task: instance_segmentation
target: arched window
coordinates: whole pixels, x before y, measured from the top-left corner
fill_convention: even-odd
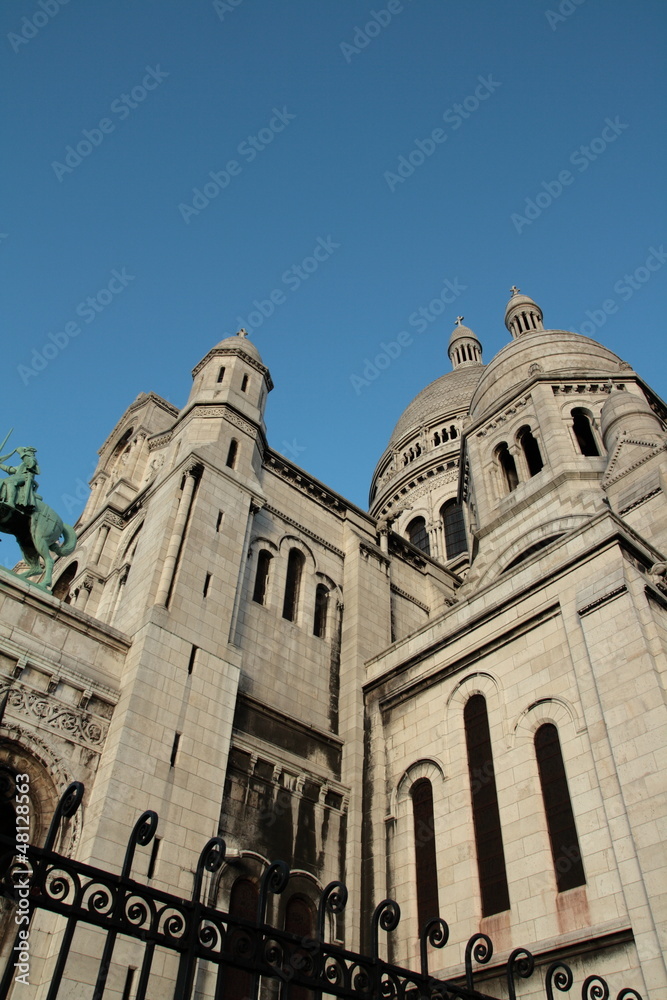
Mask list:
[[[445,503],[441,509],[441,515],[444,527],[445,541],[447,559],[451,559],[463,552],[467,551],[467,544],[465,524],[462,507],[454,498]]]
[[[307,899],[299,895],[294,895],[288,900],[285,911],[285,930],[290,933],[296,935],[304,945],[313,940],[315,925],[313,907]],[[308,1000],[314,996],[313,992],[302,986],[292,984],[289,989],[289,1000]],[[308,952],[304,949],[297,948],[289,956],[289,965],[296,970],[304,967]]]
[[[541,471],[544,465],[538,443],[528,425],[520,429],[517,435],[517,438],[522,448],[531,477],[534,476]]]
[[[289,553],[283,611],[283,617],[290,621],[295,621],[297,617],[303,567],[305,563],[305,558],[299,550],[292,548]]]
[[[52,592],[53,596],[62,600],[66,603],[70,603],[70,597],[69,592],[71,584],[78,571],[78,563],[75,561],[68,566],[61,574],[53,587]]]
[[[483,917],[509,909],[510,905],[492,752],[486,702],[482,694],[474,694],[467,702],[464,711],[464,719],[472,802],[473,817]]]
[[[418,548],[428,555],[430,555],[430,545],[424,517],[416,517],[407,526],[407,533],[409,541]]]
[[[249,380],[248,374],[244,374],[242,380],[241,387],[241,391],[245,393],[247,391]]]
[[[230,443],[226,463],[227,467],[234,469],[236,465],[237,458],[238,452],[238,442],[233,438]]]
[[[411,787],[411,794],[413,809],[418,919],[420,933],[428,920],[439,916],[438,888],[433,807],[432,783],[426,778],[421,778]]]
[[[586,882],[558,733],[556,726],[546,722],[535,732],[535,749],[552,855],[558,889],[559,893],[581,885]]]
[[[323,584],[318,584],[316,588],[314,620],[313,634],[318,637],[323,638],[326,636],[326,631],[329,596],[329,589]]]
[[[254,587],[252,600],[258,604],[265,605],[266,601],[269,573],[272,556],[269,551],[262,549],[258,555]]]
[[[247,878],[241,877],[234,882],[230,895],[229,910],[230,917],[255,923],[257,917],[258,887],[254,882]],[[253,995],[253,973],[230,965],[225,970],[225,1000],[243,1000]],[[230,937],[227,942],[229,947],[233,950],[235,937],[239,936],[239,942],[244,941],[241,936],[244,932],[238,931],[230,924]]]
[[[496,457],[503,473],[505,483],[508,493],[517,488],[519,482],[518,475],[514,458],[510,452],[506,442],[502,442],[496,450]]]
[[[600,451],[593,432],[589,416],[583,408],[576,408],[572,410],[573,429],[581,454],[588,457],[600,456]]]
[[[220,367],[218,372],[217,381],[219,384],[223,381],[225,373],[225,367]]]

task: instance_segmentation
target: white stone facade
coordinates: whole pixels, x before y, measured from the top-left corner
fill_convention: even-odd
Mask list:
[[[85,807],[61,845],[82,860],[119,870],[128,836],[139,813],[150,806],[161,816],[156,857],[138,851],[133,873],[159,887],[187,896],[203,842],[220,832],[237,861],[224,867],[215,891],[224,909],[236,878],[256,881],[269,861],[281,856],[296,871],[291,892],[314,901],[327,881],[343,878],[351,892],[344,923],[333,929],[351,949],[366,948],[371,909],[386,895],[399,900],[403,914],[389,958],[418,968],[419,908],[426,905],[417,867],[432,857],[440,910],[452,930],[447,948],[430,956],[431,969],[451,978],[462,974],[465,942],[478,930],[490,934],[496,947],[485,988],[494,993],[494,966],[520,945],[531,948],[539,965],[532,981],[520,984],[520,997],[539,997],[546,964],[561,957],[572,965],[577,983],[594,969],[617,991],[627,984],[653,1000],[666,994],[665,675],[667,660],[667,442],[664,405],[628,365],[597,343],[568,331],[544,330],[540,307],[517,291],[505,319],[513,340],[485,367],[476,335],[459,320],[448,349],[454,370],[422,391],[401,417],[372,481],[369,515],[269,448],[262,414],[272,381],[256,347],[242,335],[225,339],[196,366],[189,401],[180,412],[153,393],[139,396],[103,444],[74,554],[57,562],[53,597],[4,574],[0,578],[0,692],[10,690],[0,733],[3,773],[33,775],[34,837],[39,841],[58,795],[72,778],[86,783]],[[555,856],[537,759],[535,733],[557,731],[578,844],[568,859]],[[480,889],[480,845],[474,785],[495,795],[509,905],[495,911]],[[484,696],[493,763],[473,771],[466,708],[475,694]],[[89,996],[96,936],[83,936],[68,971],[70,996]],[[36,943],[33,996],[44,996],[56,944],[45,934]],[[112,969],[107,995],[119,998],[136,952],[127,944]],[[415,788],[430,783],[433,810],[426,837],[415,822]],[[154,988],[167,996],[174,969],[165,961]],[[582,866],[579,883],[563,890],[562,868]],[[273,916],[282,922],[290,889]]]

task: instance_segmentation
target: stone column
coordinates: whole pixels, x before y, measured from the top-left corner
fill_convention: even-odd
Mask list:
[[[173,529],[162,570],[158,587],[155,604],[159,606],[166,606],[175,569],[178,555],[182,542],[200,466],[192,466],[187,470],[185,484],[181,495]]]

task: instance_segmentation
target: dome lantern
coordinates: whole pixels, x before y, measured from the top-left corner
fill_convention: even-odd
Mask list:
[[[463,324],[464,316],[460,315],[456,319],[456,325],[450,337],[448,348],[448,354],[454,370],[464,365],[482,365],[482,346],[476,334],[468,327]]]
[[[519,288],[513,285],[511,289],[512,295],[507,306],[505,316],[505,324],[514,339],[531,332],[544,331],[542,310],[529,296],[521,294]]]

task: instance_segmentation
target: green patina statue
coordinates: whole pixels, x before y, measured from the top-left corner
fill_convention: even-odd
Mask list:
[[[51,552],[63,557],[72,553],[76,545],[76,535],[72,527],[64,523],[57,513],[45,504],[37,491],[38,485],[35,478],[40,472],[34,447],[19,447],[0,457],[0,469],[8,475],[0,481],[0,531],[15,535],[28,568],[17,576],[27,579],[38,576],[43,578],[36,584],[42,589],[49,590],[51,586],[54,560]],[[5,461],[17,452],[21,462],[16,466],[4,465]],[[9,437],[9,433],[0,447],[4,447]],[[64,540],[60,545],[57,540],[62,536]]]

